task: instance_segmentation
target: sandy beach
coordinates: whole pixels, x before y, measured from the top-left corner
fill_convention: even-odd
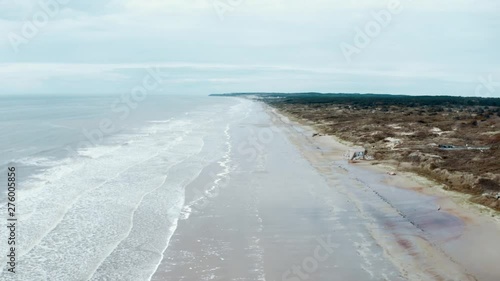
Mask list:
[[[180,220],[160,263],[151,280],[340,280],[344,281],[373,280],[473,280],[499,281],[500,226],[497,213],[469,204],[458,195],[442,190],[431,182],[411,174],[398,173],[394,175],[387,174],[390,167],[348,163],[344,156],[347,151],[354,148],[330,136],[312,137],[314,130],[309,126],[292,121],[260,103],[254,102],[250,114],[231,129],[231,152],[222,165],[228,169],[215,175],[216,168],[208,166],[187,188],[185,209],[190,209]],[[200,188],[205,180],[218,175],[221,184],[212,188]]]

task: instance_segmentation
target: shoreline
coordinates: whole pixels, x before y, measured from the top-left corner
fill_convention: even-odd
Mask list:
[[[388,160],[373,160],[369,161],[361,161],[353,164],[356,166],[371,170],[384,175],[388,172],[396,172],[397,174],[391,178],[392,184],[396,184],[399,188],[409,189],[429,195],[448,198],[456,204],[468,209],[474,212],[478,215],[493,217],[495,221],[500,224],[500,212],[481,204],[473,202],[469,200],[473,195],[468,194],[458,191],[445,189],[445,185],[434,180],[421,175],[415,172],[399,169],[395,164]],[[313,134],[322,134],[312,121],[303,120],[282,112],[278,109],[266,104],[262,102],[269,114],[277,115],[302,128],[309,133],[308,135],[302,134],[311,141],[316,141],[326,143],[337,149],[352,150],[352,151],[362,149],[362,147],[333,135],[320,135],[316,137],[312,137]],[[416,184],[408,184],[409,181],[424,186],[419,188],[411,187]],[[342,160],[339,156],[331,160]]]
[[[396,167],[387,161],[376,161],[380,164],[374,165],[369,161],[351,164],[347,164],[347,160],[342,158],[342,151],[357,148],[353,144],[330,135],[324,135],[313,137],[314,133],[319,133],[312,122],[304,122],[286,114],[282,114],[279,110],[262,102],[268,113],[287,126],[300,128],[300,136],[293,142],[314,167],[317,159],[332,163],[342,163],[343,168],[358,174],[371,173],[375,174],[382,178],[381,185],[390,186],[403,191],[410,191],[414,193],[402,201],[410,199],[418,194],[426,196],[435,201],[434,209],[430,215],[419,218],[420,214],[425,208],[419,211],[417,206],[412,223],[425,233],[421,241],[409,241],[403,239],[400,245],[394,245],[393,241],[384,238],[387,234],[384,229],[381,233],[373,232],[373,236],[386,249],[396,246],[397,250],[390,250],[386,253],[398,265],[398,255],[407,257],[408,252],[414,259],[410,264],[400,264],[399,267],[404,271],[410,268],[418,272],[419,268],[428,265],[419,261],[434,255],[441,256],[432,260],[438,266],[446,264],[443,268],[443,274],[457,270],[464,270],[465,275],[462,280],[497,280],[500,275],[500,271],[492,260],[498,259],[497,253],[500,249],[497,242],[500,234],[500,212],[468,200],[470,196],[459,192],[443,189],[442,185],[415,173],[398,171]],[[402,210],[397,205],[400,198],[377,188],[372,188],[374,192],[390,205],[394,206],[398,213],[404,217],[412,217],[411,211]],[[439,218],[438,214],[445,214],[451,218],[456,218],[459,226]],[[395,238],[397,242],[402,237],[396,233]],[[306,149],[308,145],[315,147],[315,150]],[[424,278],[417,273],[413,278]],[[393,171],[397,171],[396,175],[387,175]],[[359,199],[358,195],[354,195],[352,199]],[[364,202],[360,201],[356,203],[363,206]]]
[[[283,112],[296,117],[303,124],[309,125],[323,134],[332,135],[364,147],[372,158],[393,164],[400,170],[413,172],[443,185],[448,189],[471,195],[469,201],[500,211],[500,125],[500,99],[482,100],[463,98],[452,98],[393,96],[389,95],[384,97],[373,95],[299,93],[289,95],[288,94],[260,94],[250,98],[261,101]],[[479,102],[491,103],[491,107],[478,105]]]

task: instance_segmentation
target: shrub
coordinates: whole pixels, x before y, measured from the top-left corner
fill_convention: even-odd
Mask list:
[[[500,191],[500,185],[496,182],[490,179],[484,178],[479,178],[477,182],[477,186],[484,190],[496,191]]]

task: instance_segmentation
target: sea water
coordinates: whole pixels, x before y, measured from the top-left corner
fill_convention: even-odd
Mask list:
[[[247,115],[251,107],[250,102],[245,100],[212,97],[150,96],[143,100],[131,102],[119,96],[2,96],[0,100],[0,165],[2,186],[6,186],[7,167],[15,167],[17,172],[16,209],[16,276],[7,271],[7,244],[8,228],[0,227],[2,272],[0,280],[149,280],[159,264],[180,217],[187,216],[190,209],[185,207],[185,187],[197,177],[204,168],[215,163],[220,164],[218,175],[228,176],[228,159],[231,153],[230,141],[232,128]],[[7,213],[6,188],[1,191],[0,212],[6,221]],[[215,185],[221,179],[213,179]]]

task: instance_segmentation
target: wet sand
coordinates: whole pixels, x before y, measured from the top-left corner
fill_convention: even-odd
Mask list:
[[[313,129],[293,122],[256,102],[249,117],[230,129],[232,145],[231,161],[227,163],[230,171],[226,182],[215,190],[210,190],[200,199],[198,192],[202,183],[211,177],[214,167],[209,167],[203,171],[198,180],[188,187],[186,204],[190,206],[190,214],[181,219],[159,266],[151,280],[343,280],[475,280],[500,281],[500,270],[497,262],[500,255],[500,228],[497,220],[478,211],[458,203],[426,182],[407,175],[388,176],[384,168],[348,163],[342,158],[349,146],[338,142],[332,137],[312,137]]]

